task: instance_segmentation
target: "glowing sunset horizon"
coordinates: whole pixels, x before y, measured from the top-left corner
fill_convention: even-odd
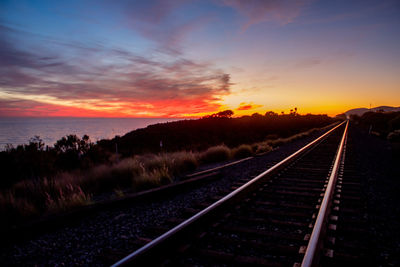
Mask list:
[[[287,113],[295,106],[300,113],[326,114],[333,116],[354,108],[384,106],[400,106],[400,22],[398,1],[324,1],[302,0],[298,1],[216,0],[202,1],[156,0],[152,1],[64,1],[1,1],[0,9],[0,117],[199,117],[229,109],[239,116],[270,111]]]

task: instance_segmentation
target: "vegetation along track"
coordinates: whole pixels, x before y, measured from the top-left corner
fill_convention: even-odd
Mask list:
[[[342,226],[348,221],[355,223],[361,220],[360,215],[356,186],[354,179],[344,182],[344,164],[348,122],[344,122],[224,197],[201,210],[181,223],[178,218],[169,220],[179,224],[159,236],[145,237],[141,239],[147,243],[112,266],[133,265],[137,266],[150,264],[168,266],[190,265],[197,266],[219,265],[224,266],[238,265],[249,266],[315,266],[321,264],[327,265],[360,260],[350,254],[345,254],[347,248],[358,248],[358,245],[345,240],[346,232],[352,230]],[[350,209],[342,207],[343,202],[356,201]],[[356,232],[362,235],[362,230]]]

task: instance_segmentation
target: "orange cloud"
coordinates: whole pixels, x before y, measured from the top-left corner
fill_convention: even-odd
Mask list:
[[[241,103],[237,109],[235,109],[239,111],[242,110],[249,110],[259,108],[263,106],[264,105],[260,105],[251,103]]]

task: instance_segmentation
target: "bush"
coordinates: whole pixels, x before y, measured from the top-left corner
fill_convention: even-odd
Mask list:
[[[218,145],[220,146],[216,146],[208,148],[205,152],[201,153],[200,158],[201,161],[205,163],[212,163],[226,160],[230,158],[231,152],[229,148],[227,146],[223,145]]]
[[[256,143],[253,147],[253,149],[254,153],[258,154],[262,153],[266,153],[271,151],[274,149],[266,142],[259,142],[261,143]]]
[[[171,172],[174,174],[181,174],[185,172],[187,172],[194,171],[198,166],[198,161],[195,154],[191,152],[175,152],[177,153],[172,153],[170,154],[170,158],[172,158],[172,163],[170,167]]]
[[[127,158],[115,164],[111,165],[102,165],[95,167],[84,173],[79,175],[80,177],[76,182],[81,185],[83,189],[89,191],[93,193],[98,193],[110,191],[118,187],[132,187],[132,180],[137,176],[144,172],[143,166],[136,160],[132,158]]]
[[[236,159],[244,158],[249,157],[253,155],[253,151],[251,146],[243,144],[236,148],[232,149],[232,156]]]

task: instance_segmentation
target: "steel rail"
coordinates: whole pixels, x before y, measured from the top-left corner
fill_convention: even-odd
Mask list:
[[[347,121],[345,130],[338,148],[336,157],[334,163],[326,190],[321,204],[313,230],[310,238],[308,244],[301,266],[304,267],[308,267],[315,266],[318,252],[318,249],[320,249],[320,244],[325,224],[326,224],[329,213],[332,198],[335,186],[339,171],[339,168],[347,136],[349,121]]]
[[[303,147],[297,151],[276,164],[246,183],[227,195],[191,217],[158,237],[145,245],[112,265],[110,266],[114,267],[123,266],[128,264],[140,255],[142,255],[163,242],[170,238],[175,234],[180,231],[184,229],[198,220],[211,212],[224,203],[236,196],[240,193],[247,189],[261,179],[267,175],[273,172],[296,157],[310,148],[315,144],[322,140],[336,129],[345,123],[346,121],[342,122],[316,139]]]

